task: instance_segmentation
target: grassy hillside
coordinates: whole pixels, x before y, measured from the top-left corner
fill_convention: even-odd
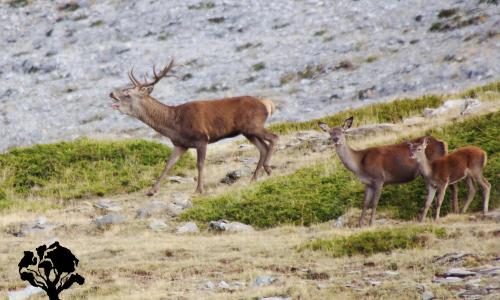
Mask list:
[[[181,217],[204,222],[221,218],[240,221],[259,227],[268,227],[286,223],[307,225],[313,223],[326,221],[341,215],[351,206],[361,206],[363,195],[363,187],[355,176],[346,170],[335,157],[330,160],[312,167],[300,170],[293,174],[258,183],[251,188],[240,191],[230,192],[221,196],[209,197],[202,197],[196,200],[194,206]],[[451,150],[457,147],[473,144],[487,151],[489,158],[485,173],[492,185],[490,207],[498,207],[500,196],[500,179],[498,175],[500,168],[500,156],[498,152],[500,148],[500,111],[433,130],[428,133],[448,142]],[[388,186],[383,189],[379,207],[393,211],[395,216],[404,219],[411,219],[416,217],[423,204],[425,196],[425,186],[421,178],[409,184]],[[442,210],[443,215],[449,210],[450,202],[445,200]],[[472,210],[477,209],[481,203],[476,199],[471,206]],[[461,200],[464,196],[465,188],[461,184]]]
[[[317,123],[321,121],[333,126],[336,126],[350,116],[354,116],[358,124],[370,123],[399,122],[403,119],[410,116],[419,114],[426,108],[434,108],[442,105],[446,99],[457,98],[477,98],[481,100],[489,100],[498,98],[500,91],[500,81],[466,90],[455,95],[429,95],[414,99],[410,98],[392,101],[393,102],[374,104],[355,109],[351,109],[329,116],[302,122],[286,122],[274,124],[268,127],[272,131],[279,134],[283,134],[303,130],[318,130]]]
[[[23,198],[31,196],[61,199],[79,198],[91,196],[102,196],[117,193],[126,193],[136,191],[150,185],[154,177],[158,176],[170,154],[171,149],[159,143],[146,141],[123,141],[115,142],[95,141],[87,139],[80,139],[75,141],[50,144],[38,145],[31,147],[13,149],[4,154],[0,154],[0,207],[8,205],[7,199]],[[185,155],[175,167],[174,172],[180,173],[183,169],[194,167],[194,161],[189,155]]]

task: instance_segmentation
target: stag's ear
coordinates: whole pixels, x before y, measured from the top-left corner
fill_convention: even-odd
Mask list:
[[[322,122],[318,122],[318,125],[323,131],[328,132],[330,131],[330,128],[326,123]]]
[[[352,125],[353,121],[353,116],[350,117],[345,120],[343,126],[342,124],[342,129],[345,130],[349,129]]]

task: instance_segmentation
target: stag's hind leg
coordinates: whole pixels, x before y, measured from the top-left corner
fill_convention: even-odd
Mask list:
[[[255,181],[261,168],[264,166],[265,159],[268,153],[268,149],[267,145],[266,145],[255,136],[249,135],[245,135],[246,138],[253,144],[254,144],[259,151],[260,154],[258,163],[256,168],[251,179],[251,181]]]
[[[196,192],[201,194],[204,190],[204,174],[203,174],[205,158],[206,158],[206,154],[207,144],[201,144],[196,147],[197,152],[197,161],[198,177],[198,181],[197,185]]]
[[[258,133],[254,135],[266,146],[267,152],[265,159],[263,163],[264,168],[269,175],[270,175],[272,171],[269,165],[270,160],[272,155],[274,151],[274,148],[278,140],[278,136],[274,134],[269,132],[264,128]],[[266,140],[267,142],[269,144],[266,144]]]

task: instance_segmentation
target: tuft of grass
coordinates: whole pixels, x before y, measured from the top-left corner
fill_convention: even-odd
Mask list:
[[[32,1],[28,0],[12,0],[8,1],[9,6],[13,8],[23,7],[28,5]]]
[[[9,195],[14,195],[18,197],[52,197],[60,199],[66,199],[108,195],[118,193],[127,193],[137,191],[151,184],[153,179],[159,174],[172,150],[160,143],[141,140],[133,141],[121,141],[111,142],[80,139],[71,142],[37,145],[32,147],[16,148],[0,155],[0,187]],[[185,169],[194,167],[194,160],[189,156],[184,156],[177,165],[174,172],[178,173]]]
[[[206,9],[206,10],[215,8],[215,3],[211,1],[207,2],[201,2],[195,5],[190,5],[189,4],[188,9],[193,10],[199,10]]]
[[[338,237],[317,239],[307,243],[299,248],[300,251],[307,249],[315,251],[321,251],[335,257],[360,255],[369,256],[378,253],[391,253],[393,250],[419,248],[426,246],[429,240],[429,233],[436,237],[441,238],[446,236],[446,232],[444,228],[437,228],[430,226],[405,226],[401,227],[365,231],[358,233],[352,234],[346,237]]]
[[[443,104],[443,96],[434,95],[430,95],[414,99],[408,99],[396,100],[391,102],[374,104],[355,109],[351,109],[326,117],[300,122],[287,122],[272,124],[269,128],[272,132],[283,134],[304,130],[319,130],[317,123],[321,121],[333,126],[339,126],[347,117],[354,116],[360,123],[365,123],[370,120],[377,123],[382,122],[400,122],[403,118],[420,113],[426,108],[434,108]]]
[[[452,16],[457,14],[459,10],[457,9],[459,8],[449,8],[451,9],[446,9],[440,10],[438,14],[438,18],[448,18]]]
[[[378,60],[378,57],[376,56],[368,56],[365,60],[365,62],[370,63],[374,62]]]
[[[247,49],[261,47],[263,44],[260,42],[254,44],[249,42],[244,44],[243,44],[236,47],[236,51],[239,52]]]
[[[215,17],[213,18],[209,18],[208,20],[210,23],[217,24],[223,23],[225,20],[225,18],[223,17]]]
[[[320,75],[320,74],[324,74],[327,70],[326,66],[322,65],[323,64],[319,64],[317,65],[308,65],[303,69],[296,72],[292,72],[284,74],[280,79],[280,84],[283,85],[287,84],[293,81],[297,81],[303,79],[313,79]]]
[[[253,70],[258,72],[259,71],[260,71],[266,68],[266,66],[264,62],[261,62],[254,64],[252,67]]]

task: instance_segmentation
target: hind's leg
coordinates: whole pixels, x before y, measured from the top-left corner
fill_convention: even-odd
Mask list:
[[[468,193],[466,201],[462,209],[461,213],[465,213],[473,199],[477,191],[475,185],[471,176],[469,176],[466,178],[466,182],[468,186]]]

